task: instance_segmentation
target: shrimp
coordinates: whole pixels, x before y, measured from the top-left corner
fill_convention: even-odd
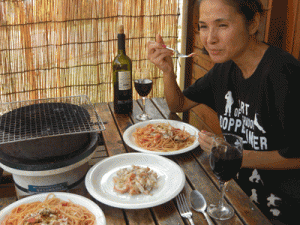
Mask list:
[[[122,194],[127,193],[131,195],[144,194],[148,195],[154,188],[157,188],[158,176],[157,174],[148,167],[144,168],[139,166],[132,165],[132,168],[127,168],[121,169],[116,173],[117,177],[113,177],[114,187],[114,191],[115,191]]]

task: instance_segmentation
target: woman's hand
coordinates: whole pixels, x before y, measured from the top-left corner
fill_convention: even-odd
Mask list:
[[[172,51],[167,49],[161,36],[158,34],[156,37],[156,42],[148,42],[148,59],[153,63],[161,70],[165,73],[172,73],[172,75],[174,70],[173,66],[173,63],[171,57],[173,54],[173,52]]]
[[[164,94],[168,105],[171,112],[182,112],[188,110],[193,107],[199,104],[199,103],[194,102],[185,97],[180,89],[176,80],[176,76],[174,72],[174,68],[173,63],[171,56],[173,55],[173,51],[165,48],[166,47],[161,36],[157,34],[156,38],[156,42],[148,42],[148,59],[153,63],[163,72]]]
[[[211,149],[213,141],[213,140],[212,136],[215,134],[202,130],[199,134],[198,133],[199,137],[198,139],[201,149],[205,151],[209,154],[210,154]]]

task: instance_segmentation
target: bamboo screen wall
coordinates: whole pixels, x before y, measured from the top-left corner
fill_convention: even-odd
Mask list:
[[[6,102],[67,96],[88,95],[92,102],[112,101],[113,97],[112,80],[112,68],[111,63],[117,52],[117,26],[124,23],[126,36],[126,47],[127,55],[133,60],[133,79],[139,75],[135,72],[139,69],[147,69],[154,82],[151,97],[163,97],[163,87],[161,74],[147,59],[147,53],[146,46],[148,41],[155,40],[155,35],[159,32],[171,47],[175,47],[177,41],[178,19],[179,15],[178,0],[35,0],[0,0],[0,102]],[[138,97],[134,90],[134,98]]]

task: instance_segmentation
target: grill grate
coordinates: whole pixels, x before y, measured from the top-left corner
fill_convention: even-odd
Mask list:
[[[80,96],[76,96],[23,101],[7,103],[0,103],[0,144],[9,143],[46,137],[58,136],[60,135],[84,133],[96,132],[105,130],[104,124],[91,103],[87,96],[84,95]]]

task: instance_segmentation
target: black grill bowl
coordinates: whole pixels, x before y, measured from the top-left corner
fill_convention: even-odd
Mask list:
[[[22,107],[9,112],[0,117],[0,131],[1,135],[13,140],[14,139],[18,141],[10,141],[0,145],[0,151],[7,155],[17,158],[35,160],[66,155],[82,148],[90,142],[90,133],[88,132],[89,128],[90,117],[88,111],[81,106],[65,103],[42,103]]]

